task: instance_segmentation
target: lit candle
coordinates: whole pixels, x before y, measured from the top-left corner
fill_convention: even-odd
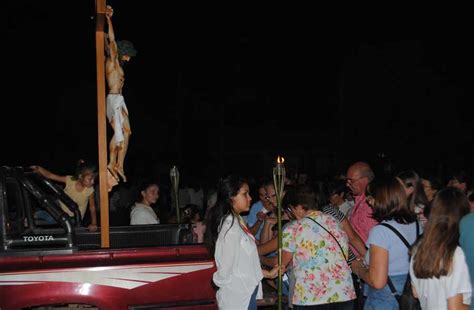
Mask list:
[[[277,212],[278,234],[278,264],[279,268],[278,279],[278,309],[281,310],[282,308],[282,275],[281,271],[282,261],[282,225],[281,221],[282,211],[282,204],[281,206],[283,196],[285,180],[285,175],[284,158],[279,156],[278,155],[276,167],[273,168],[273,177],[275,190],[277,201]]]
[[[277,156],[277,164],[276,168],[277,170],[277,175],[281,175],[280,176],[285,174],[284,159],[284,157]]]
[[[278,155],[277,158],[277,162],[276,167],[273,168],[273,172],[275,191],[277,195],[277,198],[282,198],[283,194],[284,185],[285,177],[286,173],[284,165],[284,157],[282,157]]]

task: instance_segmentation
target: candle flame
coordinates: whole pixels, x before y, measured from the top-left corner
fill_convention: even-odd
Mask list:
[[[282,157],[278,155],[277,159],[277,163],[279,164],[283,164],[284,162],[284,157]]]

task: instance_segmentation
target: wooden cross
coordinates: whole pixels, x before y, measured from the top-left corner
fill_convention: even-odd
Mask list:
[[[99,166],[100,218],[101,244],[102,248],[110,248],[109,231],[109,208],[108,199],[107,176],[107,148],[106,125],[106,104],[105,99],[106,95],[105,88],[105,66],[104,43],[104,28],[106,8],[106,0],[96,0],[96,28],[95,32],[96,40],[96,57],[97,79],[97,101],[98,123],[98,140],[99,162]]]

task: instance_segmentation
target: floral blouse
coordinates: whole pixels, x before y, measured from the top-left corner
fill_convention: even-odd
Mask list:
[[[348,256],[348,238],[335,218],[331,216],[318,211],[311,211],[307,216],[296,223],[285,228],[283,232],[283,250],[293,254],[292,262],[296,279],[292,303],[298,305],[315,305],[348,301],[356,298],[351,275],[351,270],[344,258]],[[313,221],[314,220],[331,232],[341,245],[345,252],[343,256],[339,246],[332,236]]]

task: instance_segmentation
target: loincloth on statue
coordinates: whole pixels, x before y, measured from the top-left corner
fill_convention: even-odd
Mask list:
[[[122,109],[128,116],[128,111],[123,96],[119,94],[108,94],[107,99],[107,116],[108,120],[114,124],[115,140],[117,145],[124,141],[124,127],[123,129],[124,118],[122,113]]]

